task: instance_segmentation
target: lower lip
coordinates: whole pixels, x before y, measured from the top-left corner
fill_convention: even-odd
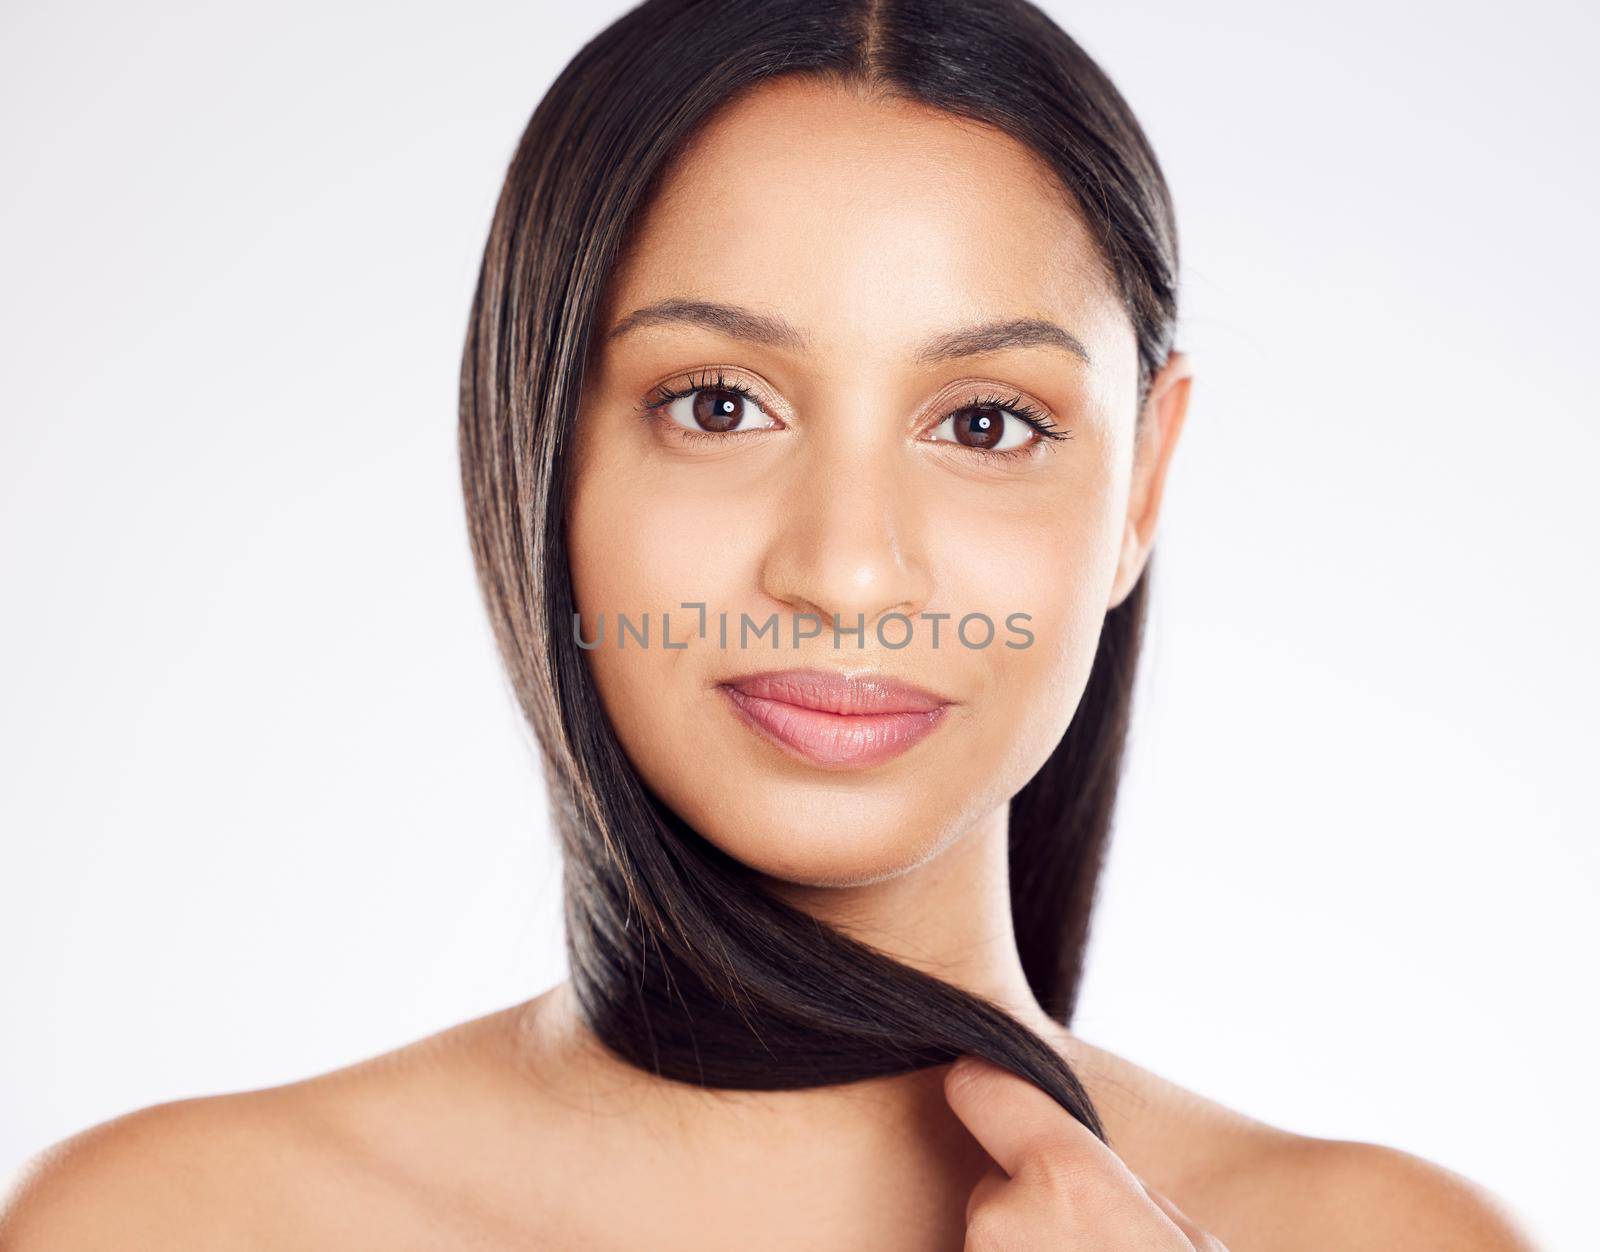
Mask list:
[[[815,765],[838,768],[863,768],[898,757],[930,734],[942,723],[947,705],[928,711],[843,715],[750,695],[733,686],[721,687],[739,716],[748,724],[797,757]]]

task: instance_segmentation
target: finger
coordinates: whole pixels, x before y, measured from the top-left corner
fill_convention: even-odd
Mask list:
[[[944,1086],[948,1103],[967,1129],[1009,1176],[1015,1176],[1026,1160],[1061,1154],[1079,1154],[1104,1164],[1108,1156],[1120,1166],[1120,1162],[1100,1140],[1052,1098],[1034,1084],[980,1058],[969,1055],[954,1063],[946,1074]]]
[[[996,1202],[999,1192],[1011,1181],[1004,1171],[996,1166],[991,1166],[970,1193],[966,1209],[965,1222],[970,1225],[975,1212],[986,1205]]]
[[[1214,1236],[1202,1229],[1169,1199],[1141,1179],[1141,1183],[1150,1199],[1178,1228],[1198,1252],[1228,1252],[1223,1244]]]

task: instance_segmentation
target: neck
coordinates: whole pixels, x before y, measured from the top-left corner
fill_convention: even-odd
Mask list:
[[[1011,912],[1008,857],[1009,807],[1001,804],[953,844],[918,867],[896,876],[861,885],[812,887],[768,879],[766,886],[774,895],[909,966],[991,1001],[1031,1027],[1050,1022],[1030,989],[1016,943]]]
[[[1009,806],[1002,806],[975,824],[957,841],[918,866],[897,876],[859,885],[817,887],[770,879],[764,884],[774,895],[899,961],[992,1002],[1057,1046],[1095,1096],[1094,1053],[1045,1013],[1029,987],[1015,940],[1010,901],[1008,856]],[[796,1090],[701,1090],[679,1083],[662,1081],[609,1057],[581,1022],[568,984],[552,997],[542,997],[541,1032],[570,1064],[575,1089],[589,1106],[604,1094],[624,1099],[635,1114],[658,1106],[669,1125],[703,1136],[725,1118],[742,1125],[746,1112],[760,1108],[776,1141],[791,1133],[853,1134],[868,1123],[884,1134],[903,1134],[909,1126],[940,1151],[965,1152],[943,1101],[942,1066],[833,1087]]]

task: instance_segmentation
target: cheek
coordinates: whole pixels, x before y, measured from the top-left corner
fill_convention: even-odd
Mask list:
[[[980,607],[997,624],[996,640],[987,648],[968,653],[985,671],[986,709],[983,752],[995,763],[996,777],[1011,791],[1021,787],[1046,758],[1068,726],[1089,678],[1114,578],[1122,523],[1115,511],[1115,493],[1104,483],[1075,492],[1065,501],[990,529],[994,541],[962,562],[961,588],[954,598]]]
[[[752,543],[750,528],[727,497],[683,488],[670,473],[647,473],[626,462],[614,465],[600,462],[585,466],[578,477],[569,514],[569,558],[573,572],[575,596],[587,622],[593,615],[649,611],[655,618],[683,602],[705,601],[737,577],[742,547]]]
[[[695,638],[701,612],[683,604],[704,603],[708,614],[738,599],[735,591],[751,579],[761,545],[750,518],[728,494],[713,495],[656,466],[641,466],[621,457],[585,462],[576,474],[568,518],[568,556],[584,642],[592,644],[603,629],[601,645],[584,650],[585,662],[623,747],[651,787],[665,795],[670,778],[684,776],[688,761],[681,758],[685,714],[704,693],[707,641]],[[618,637],[622,615],[633,624],[636,632]],[[665,647],[664,622],[673,646]],[[647,646],[637,643],[647,626]]]

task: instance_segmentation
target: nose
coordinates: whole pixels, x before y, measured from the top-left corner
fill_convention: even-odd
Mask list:
[[[793,612],[814,614],[830,627],[837,616],[840,628],[863,626],[871,633],[881,617],[897,612],[913,618],[928,602],[935,588],[926,550],[923,518],[904,448],[878,441],[876,448],[848,439],[843,446],[814,446],[796,467],[785,499],[778,502],[780,521],[761,566],[762,589]],[[887,636],[899,639],[901,630]]]

